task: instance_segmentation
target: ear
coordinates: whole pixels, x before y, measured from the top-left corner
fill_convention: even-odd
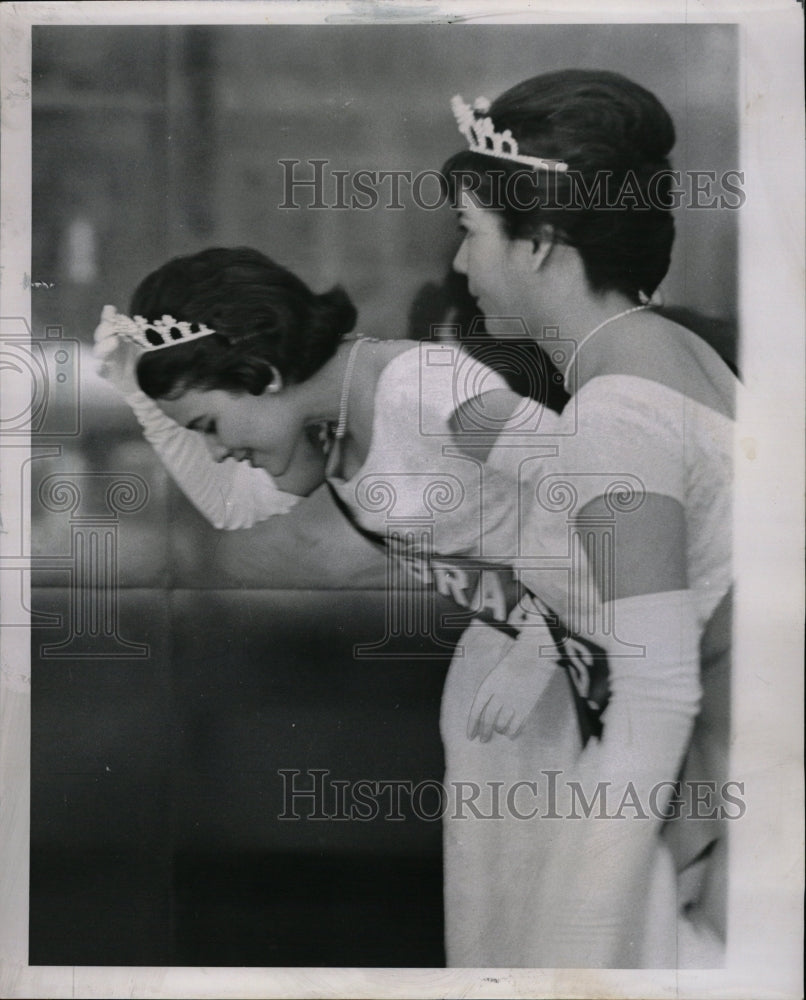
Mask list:
[[[279,370],[274,365],[270,365],[271,375],[272,376],[271,381],[267,385],[265,391],[272,394],[278,393],[283,389],[284,385],[282,376]]]
[[[537,237],[532,239],[532,245],[531,266],[533,271],[537,271],[546,264],[556,244],[554,227],[548,224],[540,225]]]

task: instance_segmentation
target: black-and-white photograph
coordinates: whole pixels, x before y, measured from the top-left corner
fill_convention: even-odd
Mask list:
[[[29,4],[5,14],[2,46],[21,63],[4,77],[2,527],[4,730],[12,808],[3,819],[5,897],[4,996],[157,996],[352,996],[356,987],[319,973],[357,969],[363,996],[563,996],[658,996],[673,983],[681,996],[797,996],[802,859],[800,718],[803,254],[802,99],[776,112],[753,88],[772,58],[764,39],[798,27],[784,3],[757,36],[743,11],[700,18],[488,18],[387,6],[291,5]],[[802,89],[802,40],[769,73],[770,93]],[[201,967],[217,970],[216,985],[181,975]],[[136,980],[145,969],[173,970],[177,979]],[[759,216],[775,236],[752,242]]]

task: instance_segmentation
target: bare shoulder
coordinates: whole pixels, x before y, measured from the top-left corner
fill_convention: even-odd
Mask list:
[[[634,375],[660,383],[728,417],[735,416],[736,379],[728,366],[704,340],[692,331],[658,314],[642,315],[640,324],[636,323],[630,337],[612,337],[609,342],[605,365],[597,374],[611,374]]]
[[[400,356],[416,350],[419,346],[417,341],[398,339],[383,340],[372,337],[362,337],[358,342],[362,346],[353,356],[352,367],[344,372],[341,388],[342,396],[347,386],[349,403],[348,414],[349,435],[362,463],[366,456],[372,439],[378,403],[387,409],[392,397],[398,405],[396,388],[412,382],[410,373],[400,372],[400,378],[394,378],[394,369],[390,367]],[[378,397],[382,379],[386,386],[386,394],[381,401]]]
[[[370,409],[374,409],[374,399],[378,384],[384,374],[391,375],[394,369],[389,369],[399,356],[418,351],[419,342],[406,339],[380,339],[372,337],[362,338],[363,348],[357,358],[352,378],[355,393],[362,396],[365,403]]]

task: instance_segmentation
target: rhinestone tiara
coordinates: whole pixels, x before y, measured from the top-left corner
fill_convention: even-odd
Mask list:
[[[119,336],[134,342],[145,351],[159,350],[198,339],[216,332],[203,324],[178,321],[167,315],[156,321],[147,320],[140,316],[131,317],[117,312],[114,306],[105,306],[102,312],[101,324],[96,332],[96,340],[101,340],[112,335]]]
[[[519,153],[518,143],[509,129],[500,133],[496,131],[491,118],[487,114],[491,106],[488,98],[478,97],[472,106],[467,104],[459,94],[452,98],[451,106],[460,131],[468,140],[469,149],[474,152],[520,163],[537,170],[567,171],[568,165],[565,161],[531,156]]]

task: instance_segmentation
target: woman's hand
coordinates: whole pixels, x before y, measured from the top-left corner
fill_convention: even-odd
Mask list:
[[[94,332],[95,345],[93,349],[93,356],[99,360],[98,374],[112,384],[125,397],[139,390],[136,375],[136,364],[143,352],[137,344],[118,333],[112,321],[115,315],[114,306],[105,306],[102,313],[101,322]]]
[[[557,668],[557,662],[553,657],[540,655],[540,641],[526,628],[512,644],[502,659],[480,685],[470,711],[467,727],[467,737],[471,740],[478,737],[481,742],[488,742],[495,732],[513,739],[518,736]],[[540,636],[545,642],[545,632]]]

